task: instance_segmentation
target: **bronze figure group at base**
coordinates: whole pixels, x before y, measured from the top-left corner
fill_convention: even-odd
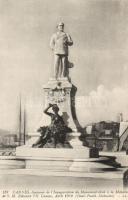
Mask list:
[[[58,114],[59,110],[59,106],[58,108],[57,104],[49,104],[49,106],[43,112],[51,117],[51,124],[48,126],[44,126],[39,128],[38,131],[41,135],[37,142],[34,145],[33,143],[33,147],[42,148],[72,148],[67,139],[70,132],[71,134],[72,130],[72,129],[66,126],[66,125],[62,117]],[[51,108],[52,108],[53,112],[51,112],[47,111]]]

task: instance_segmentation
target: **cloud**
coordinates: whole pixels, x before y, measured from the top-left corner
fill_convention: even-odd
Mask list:
[[[76,106],[78,117],[83,126],[84,125],[87,123],[94,122],[102,120],[112,120],[116,121],[117,119],[117,114],[119,113],[123,113],[124,119],[125,120],[127,120],[128,118],[128,87],[116,87],[110,90],[109,90],[103,85],[99,85],[95,91],[91,91],[88,96],[82,96],[77,98]]]

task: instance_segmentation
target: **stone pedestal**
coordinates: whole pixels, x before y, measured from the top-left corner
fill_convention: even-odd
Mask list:
[[[44,87],[45,105],[44,107],[46,107],[50,104],[49,103],[53,104],[57,104],[60,110],[60,114],[61,112],[62,114],[65,124],[74,130],[76,130],[76,128],[73,119],[71,111],[71,93],[72,85],[68,80],[67,78],[63,78],[56,80],[51,78],[45,86],[44,84]]]
[[[81,133],[77,131],[74,121],[77,118],[73,119],[72,112],[71,108],[76,104],[72,105],[72,93],[71,95],[73,85],[69,82],[67,78],[63,78],[63,79],[56,80],[54,79],[50,79],[48,83],[43,87],[44,91],[45,103],[44,107],[46,108],[49,104],[57,104],[59,108],[60,115],[62,114],[64,120],[67,126],[71,128],[74,131],[68,135],[68,142],[69,142],[72,148],[62,148],[64,147],[58,148],[32,148],[32,144],[35,143],[39,136],[39,133],[31,133],[31,139],[23,146],[17,148],[16,153],[17,158],[25,158],[26,168],[40,168],[44,170],[46,169],[50,171],[74,171],[74,169],[81,169],[87,171],[88,171],[87,163],[88,163],[90,158],[98,158],[98,152],[91,149],[83,146],[81,141],[79,139],[79,135],[80,137]],[[42,124],[43,127],[47,124]],[[92,165],[93,164],[90,164],[90,169]]]

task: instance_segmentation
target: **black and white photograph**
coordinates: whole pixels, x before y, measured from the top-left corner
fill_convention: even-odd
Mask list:
[[[103,200],[119,200],[128,198],[128,75],[128,0],[0,0],[0,200],[7,200]]]

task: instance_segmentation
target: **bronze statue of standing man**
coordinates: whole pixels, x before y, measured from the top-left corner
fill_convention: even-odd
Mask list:
[[[70,35],[64,32],[64,23],[60,22],[57,26],[58,31],[54,34],[53,35],[50,42],[50,46],[51,48],[54,52],[54,77],[55,79],[67,77],[68,65],[69,64],[68,59],[68,46],[74,45]]]

